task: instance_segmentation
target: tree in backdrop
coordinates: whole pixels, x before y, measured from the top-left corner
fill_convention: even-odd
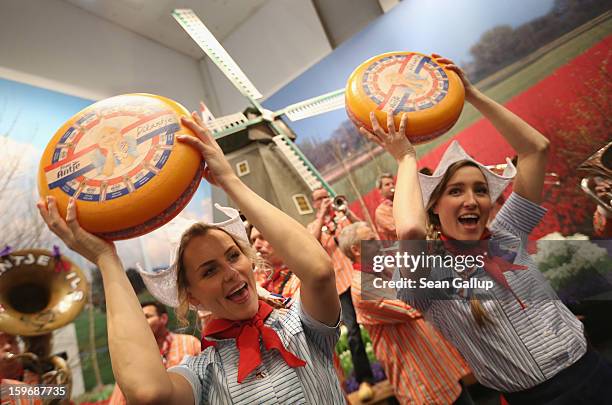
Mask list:
[[[480,40],[470,48],[474,60],[460,63],[472,81],[476,82],[500,70],[506,66],[526,56],[564,34],[609,10],[611,3],[607,0],[556,0],[550,11],[545,15],[532,20],[515,28],[508,25],[497,26],[483,33]],[[324,176],[341,169],[337,162],[333,152],[335,145],[339,145],[342,156],[347,156],[361,155],[367,151],[367,141],[359,133],[350,120],[345,120],[327,137],[323,140],[312,137],[303,137],[299,139],[298,146],[305,155]]]
[[[546,14],[514,28],[508,25],[495,26],[482,34],[480,40],[469,49],[473,57],[473,61],[463,64],[466,71],[473,81],[478,81],[517,61],[568,32],[611,9],[610,2],[606,0],[556,0],[551,10]]]
[[[31,151],[24,150],[23,146],[12,140],[8,134],[1,134],[0,139],[0,213],[0,228],[2,232],[1,244],[11,246],[13,250],[31,248],[43,248],[50,249],[55,239],[47,228],[39,215],[35,205],[38,195],[36,191],[35,178],[37,167]]]
[[[326,140],[319,140],[312,137],[303,137],[297,145],[300,149],[313,164],[323,175],[340,167],[335,156],[335,151],[338,151],[345,159],[355,155],[359,155],[369,148],[368,142],[364,137],[360,135],[354,124],[349,120],[345,120],[338,126]]]

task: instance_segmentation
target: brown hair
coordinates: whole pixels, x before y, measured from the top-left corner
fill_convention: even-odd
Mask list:
[[[432,193],[426,207],[427,218],[428,222],[427,227],[427,238],[433,240],[440,239],[441,225],[439,216],[433,212],[434,206],[442,195],[451,177],[461,168],[469,166],[478,168],[480,170],[479,166],[475,163],[469,160],[460,160],[450,165],[444,174],[441,180]],[[492,324],[494,323],[483,307],[481,302],[476,298],[472,297],[469,301],[471,312],[477,324],[481,327],[488,323]]]
[[[229,235],[240,250],[253,264],[253,266],[259,269],[265,269],[270,266],[264,260],[257,256],[255,250],[247,243],[236,238],[222,228],[204,223],[195,223],[182,234],[177,255],[177,287],[178,291],[179,305],[176,309],[177,318],[179,325],[184,326],[188,325],[188,313],[190,309],[188,300],[187,289],[189,285],[186,275],[186,269],[183,258],[187,246],[194,238],[207,235],[212,230],[219,230]]]
[[[164,314],[167,314],[167,309],[165,305],[157,301],[152,300],[148,300],[150,301],[141,302],[141,307],[144,308],[148,306],[153,306],[156,308],[156,312],[158,316],[160,316]]]

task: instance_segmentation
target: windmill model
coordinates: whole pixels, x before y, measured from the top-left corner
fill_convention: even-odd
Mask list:
[[[310,192],[323,186],[333,198],[335,193],[312,164],[300,151],[293,142],[296,136],[279,117],[283,115],[293,121],[313,116],[344,107],[344,88],[291,105],[275,112],[264,109],[258,101],[262,96],[208,29],[191,9],[177,9],[171,14],[177,21],[249,102],[251,106],[246,113],[235,113],[215,119],[203,105],[202,112],[203,118],[238,175],[255,192],[300,222],[306,224],[312,220],[314,213],[309,201]],[[226,205],[230,202],[221,190],[212,187],[212,200]]]

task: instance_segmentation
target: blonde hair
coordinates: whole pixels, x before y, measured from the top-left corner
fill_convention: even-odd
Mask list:
[[[469,166],[479,168],[477,164],[469,160],[460,160],[449,166],[441,180],[432,193],[426,206],[427,220],[427,239],[432,240],[439,240],[441,231],[441,223],[438,215],[433,212],[434,207],[439,199],[442,195],[447,184],[451,177],[461,168]],[[487,323],[494,324],[494,322],[484,308],[479,299],[473,297],[469,299],[470,309],[476,323],[481,327],[485,326]]]
[[[236,238],[225,230],[219,227],[203,223],[196,223],[191,226],[182,234],[177,255],[177,284],[179,304],[175,311],[179,325],[184,326],[188,326],[188,316],[190,309],[188,298],[187,289],[189,286],[186,275],[186,269],[183,256],[187,246],[194,238],[207,235],[212,230],[218,230],[223,232],[230,236],[241,252],[250,260],[254,267],[261,269],[265,269],[270,266],[261,258],[257,256],[255,251],[248,243]]]

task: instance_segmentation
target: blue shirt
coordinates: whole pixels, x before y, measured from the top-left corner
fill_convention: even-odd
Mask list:
[[[497,215],[491,226],[492,240],[500,245],[511,246],[516,253],[513,263],[526,266],[527,270],[509,271],[503,273],[510,286],[527,308],[523,309],[507,289],[495,282],[490,290],[475,292],[486,312],[494,322],[479,326],[471,313],[469,301],[461,296],[442,296],[450,292],[438,290],[435,297],[424,294],[425,288],[418,293],[408,288],[398,290],[398,297],[421,311],[463,355],[481,384],[503,392],[514,392],[527,389],[546,381],[582,357],[586,351],[587,346],[582,324],[558,298],[527,251],[528,236],[547,210],[513,192]],[[433,268],[429,275],[429,280],[441,280],[458,274],[447,268]],[[475,275],[482,280],[494,280],[481,269]]]
[[[289,310],[274,310],[264,323],[274,329],[287,349],[307,363],[304,367],[290,368],[276,350],[266,351],[261,342],[262,364],[241,383],[237,382],[239,354],[234,339],[215,339],[216,347],[209,347],[196,357],[187,357],[181,365],[169,369],[168,371],[180,374],[191,384],[196,404],[315,404],[345,404],[344,399],[332,361],[333,351],[339,337],[339,326],[330,327],[315,320],[302,310],[301,301],[297,300]]]

